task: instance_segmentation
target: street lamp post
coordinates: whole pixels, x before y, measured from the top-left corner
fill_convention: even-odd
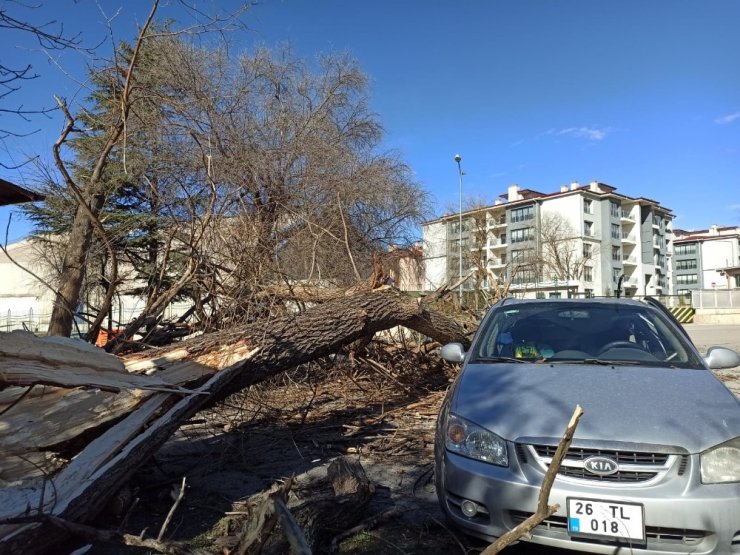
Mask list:
[[[454,158],[458,166],[459,180],[459,227],[458,231],[459,239],[459,277],[460,281],[459,288],[459,300],[461,307],[463,300],[463,287],[462,283],[463,273],[463,261],[462,263],[463,255],[462,232],[462,191],[463,181],[462,179],[463,173],[461,169],[461,156],[457,153]]]

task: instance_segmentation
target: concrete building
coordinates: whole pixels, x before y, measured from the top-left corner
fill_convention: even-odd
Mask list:
[[[695,231],[675,230],[673,267],[674,289],[676,294],[687,294],[697,290],[722,289],[740,289],[740,227],[719,227],[714,225],[707,229]]]
[[[55,297],[53,289],[54,275],[48,253],[44,254],[39,246],[26,239],[6,246],[7,254],[0,250],[0,331],[11,331],[17,329],[24,329],[43,334],[47,331]],[[134,279],[134,273],[130,265],[124,263],[119,266],[119,279],[123,282],[120,291],[114,298],[111,314],[113,319],[112,327],[118,327],[128,322],[142,311],[145,305],[145,299],[138,295],[127,293],[133,289],[139,288],[142,284]],[[93,306],[99,306],[102,290],[99,288],[92,292],[84,292],[78,308],[82,313],[94,312]],[[164,314],[165,318],[172,318],[181,315],[193,305],[187,302],[178,302],[169,304]],[[87,332],[88,326],[82,317],[76,317],[72,333]]]
[[[510,281],[509,292],[526,297],[602,296],[615,294],[621,277],[624,296],[671,294],[672,213],[658,202],[647,198],[633,198],[618,193],[615,187],[595,181],[582,187],[576,181],[554,193],[543,193],[513,185],[491,206],[480,207],[457,214],[450,214],[423,224],[425,277],[424,290],[433,290],[446,282],[453,283],[460,277],[460,252],[462,256],[463,276],[475,271],[479,286],[491,288]],[[464,284],[467,289],[475,288],[476,282],[472,278]]]

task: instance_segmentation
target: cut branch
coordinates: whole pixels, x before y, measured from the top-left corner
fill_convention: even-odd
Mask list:
[[[577,405],[545,475],[539,494],[537,510],[534,514],[511,530],[506,533],[484,550],[480,555],[495,555],[511,544],[527,535],[544,520],[559,510],[560,506],[556,504],[552,506],[548,505],[550,492],[560,466],[569,448],[579,420],[583,414],[583,410],[580,405]]]

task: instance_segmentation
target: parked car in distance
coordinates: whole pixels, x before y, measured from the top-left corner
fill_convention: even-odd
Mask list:
[[[680,325],[655,299],[581,299],[519,300],[507,298],[493,306],[484,318],[468,352],[457,342],[442,347],[441,356],[464,365],[442,404],[435,439],[435,477],[440,508],[452,522],[467,533],[491,540],[504,534],[534,513],[542,480],[577,403],[585,410],[551,491],[550,504],[559,504],[559,511],[534,529],[528,542],[593,553],[685,554],[740,554],[740,402],[710,370],[740,365],[740,355],[729,349],[713,346],[703,358]]]

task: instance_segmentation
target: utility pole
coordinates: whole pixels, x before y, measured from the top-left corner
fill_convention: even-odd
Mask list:
[[[461,169],[461,156],[457,153],[454,158],[458,166],[459,180],[459,227],[458,231],[459,245],[459,278],[460,282],[459,287],[459,298],[460,306],[462,306],[463,300],[463,286],[462,282],[463,274],[463,254],[462,231],[462,207],[463,173]]]

